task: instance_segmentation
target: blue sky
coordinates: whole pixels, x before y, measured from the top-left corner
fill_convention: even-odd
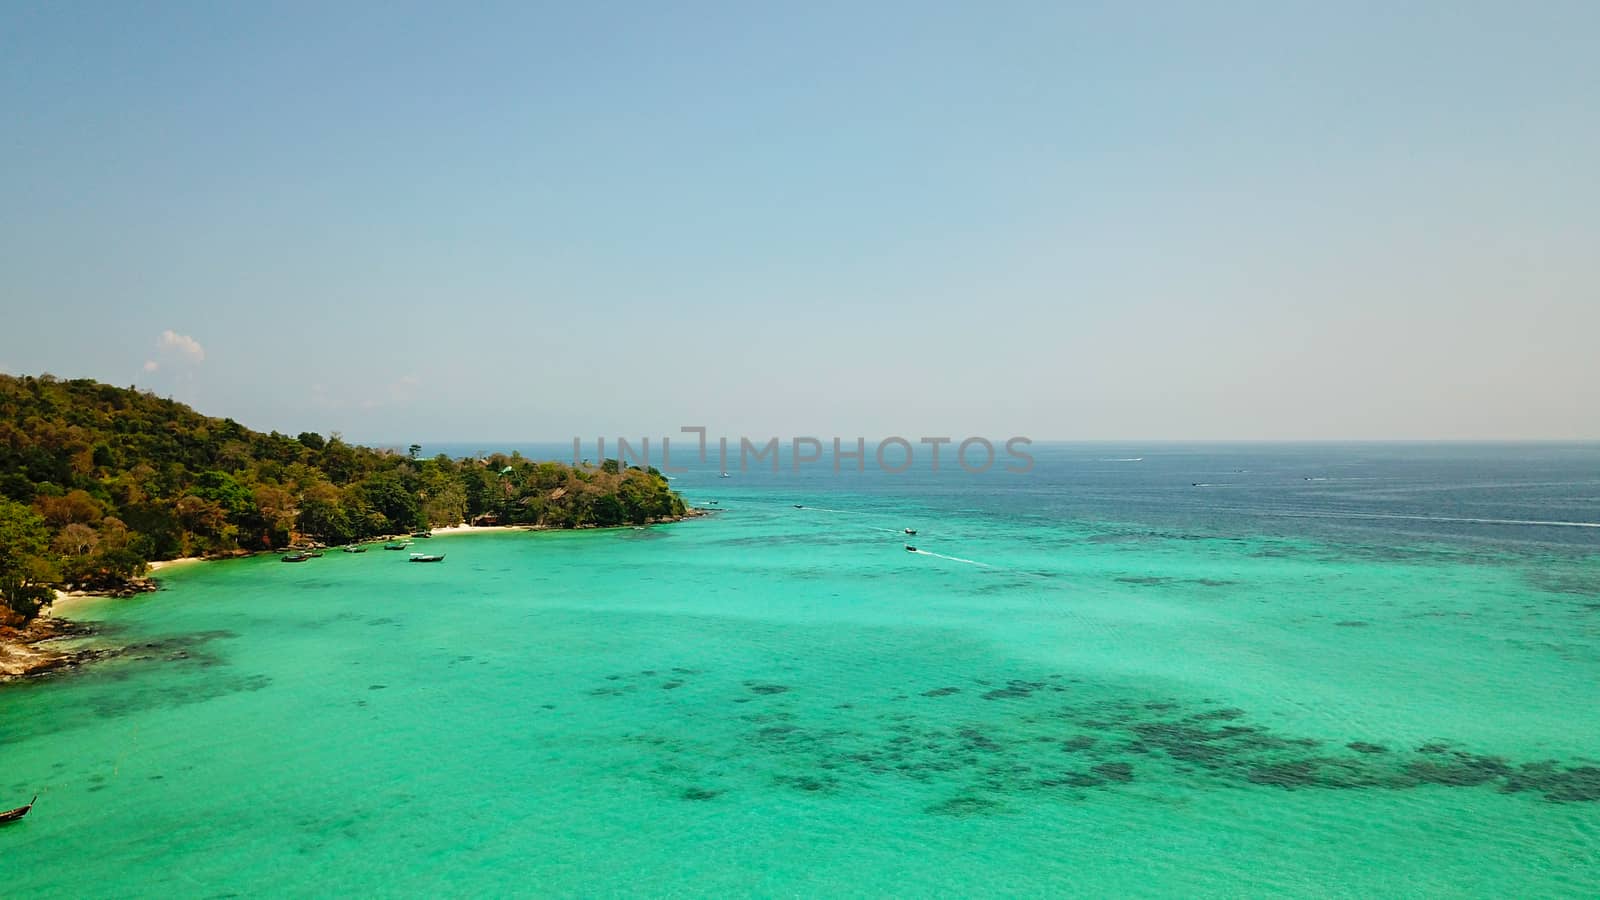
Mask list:
[[[0,6],[0,369],[138,384],[260,428],[337,430],[356,440],[523,440],[668,432],[697,423],[728,434],[1025,434],[1037,439],[1600,438],[1600,113],[1600,6],[1593,4],[652,4],[82,4]]]

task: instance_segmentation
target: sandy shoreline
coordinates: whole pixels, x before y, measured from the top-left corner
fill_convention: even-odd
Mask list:
[[[72,613],[91,603],[120,599],[123,595],[78,591],[68,592],[57,590],[53,601],[39,617],[46,620],[27,633],[10,634],[0,642],[0,681],[8,681],[76,665],[112,650],[69,650],[55,644],[60,638],[81,636],[80,627],[69,620]],[[432,529],[434,537],[482,533],[573,531],[594,530],[589,528],[568,529],[525,525],[475,526],[463,524]],[[213,560],[200,557],[187,557],[171,560],[153,561],[148,564],[148,574],[152,575],[165,570]],[[706,515],[706,510],[692,509],[683,518],[650,524],[666,524]],[[360,543],[411,539],[408,534],[368,539]],[[217,559],[232,559],[240,556],[222,556]]]
[[[432,528],[430,533],[433,537],[486,533],[531,532],[599,530],[582,526],[576,529],[531,525],[492,525],[477,526],[462,524]],[[43,614],[55,615],[69,610],[91,600],[116,599],[118,595],[79,591],[66,592],[57,590],[55,599]],[[147,564],[147,575],[153,576],[164,570],[201,563],[240,558],[254,554],[221,555],[215,558],[199,557],[187,557],[169,560],[152,561]],[[355,542],[361,544],[394,541],[417,541],[409,534],[374,537]],[[681,519],[650,524],[668,524],[705,515],[704,510],[693,509]],[[286,551],[279,549],[260,553],[274,554]],[[630,526],[612,526],[618,528]]]
[[[207,561],[204,557],[187,557],[172,560],[152,561],[147,564],[148,573],[154,573],[163,569],[168,568],[195,563]]]
[[[512,525],[475,526],[463,523],[458,525],[441,527],[432,529],[430,533],[434,535],[485,532],[525,531],[538,530],[536,526]]]

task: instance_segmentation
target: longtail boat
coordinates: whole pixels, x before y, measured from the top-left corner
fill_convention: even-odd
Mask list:
[[[27,805],[3,812],[0,812],[0,823],[6,823],[16,821],[27,815],[37,800],[37,794]]]

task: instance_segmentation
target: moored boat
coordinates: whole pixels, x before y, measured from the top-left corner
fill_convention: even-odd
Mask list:
[[[384,544],[384,550],[406,550],[410,545],[410,541],[401,541],[399,542],[389,542]]]
[[[281,557],[281,562],[294,563],[304,562],[312,558],[309,554],[302,552],[296,552]]]
[[[442,562],[445,557],[443,554],[430,554],[414,553],[410,555],[409,562],[422,563]]]
[[[17,821],[28,814],[37,800],[37,794],[29,803],[23,806],[0,813],[0,823],[5,823]]]
[[[363,553],[367,552],[368,548],[362,545],[351,545],[341,548],[344,553]]]

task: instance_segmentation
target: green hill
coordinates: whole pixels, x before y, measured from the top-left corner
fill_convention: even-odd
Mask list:
[[[565,528],[648,523],[682,517],[687,509],[660,474],[607,461],[601,467],[576,467],[497,454],[485,459],[425,459],[348,444],[335,435],[258,433],[230,419],[207,417],[178,402],[93,381],[0,376],[0,609],[0,618],[30,619],[55,585],[110,590],[138,576],[150,560],[281,548],[302,538],[336,543],[489,517],[501,523]]]

